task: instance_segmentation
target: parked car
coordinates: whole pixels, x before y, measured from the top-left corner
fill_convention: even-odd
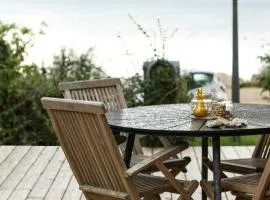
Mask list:
[[[225,85],[221,82],[216,74],[212,72],[196,71],[192,71],[190,72],[186,72],[186,74],[185,75],[189,77],[188,90],[189,88],[188,94],[193,96],[197,91],[197,88],[202,87],[205,94],[206,93],[212,93],[214,98],[220,101],[228,100],[228,97],[226,93],[226,89]]]

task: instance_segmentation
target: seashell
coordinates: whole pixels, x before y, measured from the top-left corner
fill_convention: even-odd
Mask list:
[[[222,126],[224,124],[222,120],[218,119],[214,120],[211,120],[206,122],[206,126],[210,128],[213,128]]]
[[[247,121],[244,119],[239,118],[235,118],[231,121],[228,120],[221,117],[216,118],[218,119],[208,121],[206,122],[206,126],[210,128],[216,128],[221,126],[224,125],[227,127],[242,127],[247,125]]]

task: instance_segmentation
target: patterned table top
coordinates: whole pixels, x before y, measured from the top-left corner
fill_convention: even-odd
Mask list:
[[[192,119],[190,113],[190,108],[189,104],[168,104],[166,105],[143,106],[123,109],[115,112],[110,112],[106,114],[109,124],[113,131],[121,131],[130,132],[138,134],[159,135],[166,135],[189,136],[193,137],[210,136],[232,136],[264,134],[270,133],[270,105],[256,104],[233,104],[233,118],[242,118],[248,121],[248,125],[241,128],[229,128],[225,127],[215,128],[208,128],[205,124],[207,120]]]

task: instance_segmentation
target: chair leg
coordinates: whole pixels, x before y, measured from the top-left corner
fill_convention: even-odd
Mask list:
[[[205,160],[205,162],[203,164],[209,169],[213,172],[213,166],[209,159]],[[222,170],[221,173],[221,178],[227,178],[228,177]]]
[[[174,189],[176,192],[176,193],[180,194],[180,197],[177,199],[181,199],[180,198],[184,200],[191,200],[191,196],[198,186],[198,182],[194,180],[192,181],[191,182],[187,189],[184,188],[183,185],[182,185],[175,180],[175,178],[171,172],[167,169],[163,163],[159,161],[158,163],[158,160],[155,164],[163,174],[166,178],[170,184]]]
[[[170,172],[175,178],[181,171],[184,171],[182,169],[178,168],[173,168],[175,169],[171,169]],[[185,168],[184,167],[184,169],[185,169]]]
[[[200,184],[203,190],[206,194],[209,199],[214,200],[214,194],[213,189],[211,185],[208,181],[202,180],[201,180]]]

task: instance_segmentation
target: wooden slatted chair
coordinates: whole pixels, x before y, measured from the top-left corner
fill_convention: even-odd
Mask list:
[[[100,101],[104,103],[105,107],[108,112],[112,111],[116,111],[123,108],[128,108],[121,88],[121,82],[119,78],[110,78],[112,79],[92,80],[81,81],[69,82],[63,82],[59,84],[59,88],[62,92],[64,98],[71,99],[81,100],[96,101]],[[192,160],[188,157],[184,157],[183,159],[179,159],[176,155],[175,159],[171,159],[165,162],[166,166],[171,168],[176,176],[180,171],[186,172],[185,166]],[[131,161],[131,166],[137,163],[146,158],[143,154],[138,138],[139,137],[135,137],[135,142],[133,151],[133,155]],[[164,147],[169,147],[170,144],[166,137],[159,137]],[[187,142],[182,142],[182,148],[185,149],[189,146]],[[122,155],[125,149],[125,144],[121,145]],[[156,167],[147,169],[150,171],[156,171],[157,169]]]
[[[105,108],[103,102],[96,102],[77,100],[53,98],[48,98],[44,97],[41,101],[44,108],[47,109],[50,119],[59,141],[71,168],[79,184],[79,186],[87,200],[139,200],[143,196],[145,200],[158,199],[158,194],[162,193],[166,191],[180,194],[182,200],[190,200],[191,196],[198,186],[198,182],[194,180],[190,181],[176,180],[166,167],[163,165],[163,161],[183,150],[180,146],[169,148],[161,151],[129,169],[126,168],[105,116]],[[155,165],[164,174],[165,178],[141,173],[146,168],[151,165]]]
[[[235,177],[221,179],[221,186],[224,192],[230,191],[236,196],[236,200],[269,200],[270,198],[270,160],[269,157],[264,168],[263,172],[259,172]],[[213,183],[204,180],[200,183],[203,189],[207,195],[211,200],[214,200],[213,185]]]
[[[105,107],[108,112],[112,111],[116,111],[122,108],[126,108],[127,106],[124,96],[121,89],[120,83],[120,79],[104,79],[100,80],[91,80],[83,81],[63,82],[59,84],[59,88],[63,94],[64,98],[71,99],[82,100],[95,101],[99,101],[105,103]],[[136,137],[134,147],[134,153],[143,155],[143,153],[139,144],[138,138]],[[116,138],[118,145],[126,141],[126,137],[122,135],[121,136],[117,135]],[[121,145],[122,150],[124,151],[124,145]]]
[[[266,161],[270,154],[270,135],[260,135],[257,140],[257,142],[251,158],[232,159],[228,160],[221,160],[221,165],[220,165],[223,172],[228,172],[236,173],[241,174],[248,174],[256,172],[262,172],[264,168]],[[212,170],[212,161],[206,159],[205,164],[208,168]],[[224,174],[226,173],[221,173],[223,177],[228,177]]]

